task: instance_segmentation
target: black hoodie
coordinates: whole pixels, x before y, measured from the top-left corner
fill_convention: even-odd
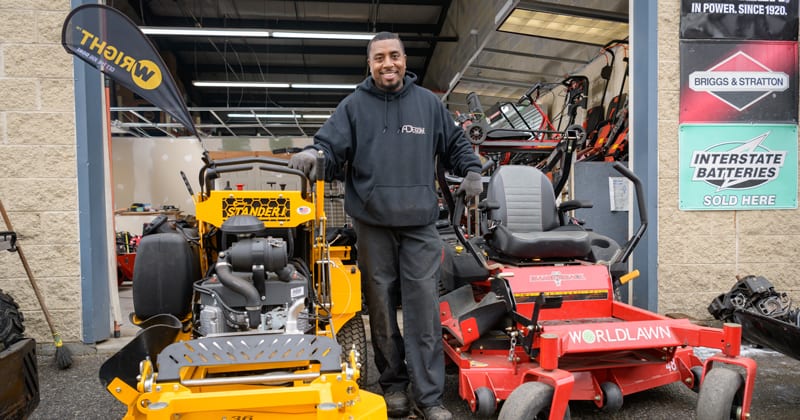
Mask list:
[[[435,186],[435,162],[437,157],[456,175],[465,176],[468,171],[480,172],[481,165],[464,134],[439,99],[432,92],[415,84],[417,76],[407,71],[401,91],[386,92],[376,87],[371,76],[359,84],[354,92],[344,99],[314,137],[314,148],[325,152],[326,179],[330,181],[346,164],[345,210],[352,217],[366,224],[395,227],[428,225],[438,218],[438,202]]]

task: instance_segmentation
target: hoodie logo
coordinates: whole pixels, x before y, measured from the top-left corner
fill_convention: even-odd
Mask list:
[[[424,135],[425,133],[425,128],[423,127],[415,127],[411,125],[406,124],[401,127],[401,133],[407,133],[419,135]]]

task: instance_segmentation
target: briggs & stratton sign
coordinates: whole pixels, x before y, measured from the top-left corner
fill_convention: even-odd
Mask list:
[[[681,41],[681,78],[680,123],[721,122],[754,122],[763,123],[796,122],[798,113],[797,96],[798,57],[796,43],[772,41],[752,42],[706,41]]]

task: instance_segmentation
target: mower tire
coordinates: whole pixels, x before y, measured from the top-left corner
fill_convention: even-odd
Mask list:
[[[703,371],[703,366],[701,365],[699,366],[695,366],[690,369],[693,379],[692,385],[690,389],[696,393],[699,393],[700,389],[700,385],[702,377]]]
[[[606,413],[614,413],[620,410],[623,404],[623,395],[621,389],[616,383],[610,382],[604,382],[600,384],[603,395],[603,404],[602,411]]]
[[[696,415],[697,420],[727,420],[732,419],[739,420],[741,416],[744,378],[737,372],[726,368],[716,367],[707,373],[700,387],[697,404]]]
[[[515,389],[504,403],[499,413],[498,420],[526,420],[545,419],[549,418],[549,413],[552,401],[554,391],[553,387],[541,382],[525,382]],[[565,420],[570,418],[570,412],[568,406],[564,418]]]
[[[11,296],[0,290],[0,351],[10,347],[13,344],[23,339],[24,327],[23,323],[24,319],[23,315],[20,311],[18,305]]]
[[[357,313],[343,325],[336,334],[337,342],[342,346],[342,355],[343,361],[346,361],[350,350],[354,348],[358,354],[358,359],[361,365],[360,370],[360,376],[357,382],[358,386],[362,388],[366,387],[368,375],[368,358],[366,333],[363,319],[359,312]]]
[[[487,418],[493,416],[497,408],[497,402],[495,394],[490,388],[484,386],[476,389],[475,392],[476,406],[475,415],[481,418]]]

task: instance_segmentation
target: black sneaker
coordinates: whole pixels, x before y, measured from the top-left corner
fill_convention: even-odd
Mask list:
[[[448,409],[441,405],[436,406],[424,407],[423,406],[422,410],[422,415],[425,420],[452,420],[453,416],[451,412]]]
[[[390,417],[405,417],[409,415],[410,409],[410,405],[408,397],[405,392],[389,392],[384,395],[384,399],[387,407],[387,415]]]

